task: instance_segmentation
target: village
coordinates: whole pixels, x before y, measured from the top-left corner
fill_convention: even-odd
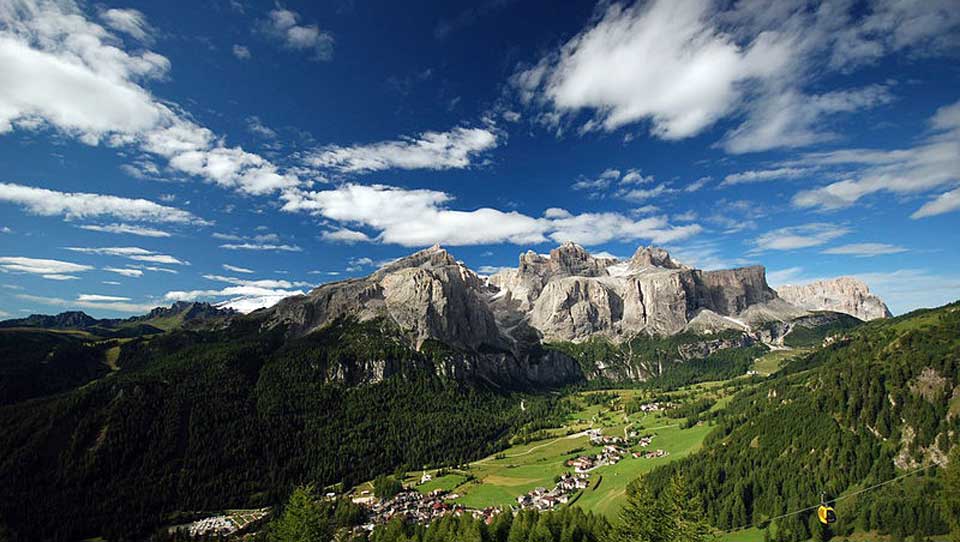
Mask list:
[[[259,509],[241,510],[229,510],[222,514],[205,518],[183,525],[174,526],[169,529],[170,533],[176,533],[187,534],[190,538],[201,537],[226,537],[230,535],[240,534],[264,520],[272,510],[268,507]]]
[[[468,509],[459,504],[448,502],[458,496],[453,493],[438,489],[425,494],[413,489],[405,489],[391,498],[378,500],[371,497],[354,498],[354,502],[366,506],[369,512],[368,522],[362,527],[367,530],[372,531],[375,525],[387,523],[398,516],[417,523],[428,524],[440,517],[447,514],[461,515],[467,513],[482,519],[489,524],[502,509],[495,507],[490,507],[480,510]]]

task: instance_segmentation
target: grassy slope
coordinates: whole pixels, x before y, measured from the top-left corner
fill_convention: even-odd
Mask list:
[[[601,427],[606,435],[622,435],[626,426],[642,432],[653,432],[657,435],[649,449],[663,449],[669,452],[668,457],[653,459],[640,459],[629,457],[617,464],[599,468],[591,472],[591,487],[585,490],[577,502],[577,506],[601,513],[612,519],[620,510],[627,484],[640,475],[655,467],[683,457],[697,450],[711,428],[703,425],[681,430],[678,425],[681,420],[671,419],[659,414],[638,413],[625,417],[621,406],[589,405],[570,416],[565,428],[554,431],[550,438],[512,447],[497,455],[487,457],[470,465],[469,471],[476,479],[457,486],[454,490],[462,496],[456,500],[468,507],[479,508],[514,504],[516,497],[538,487],[552,488],[555,476],[571,470],[563,464],[565,460],[576,455],[597,453],[601,448],[589,444],[589,439],[579,433],[590,427]],[[702,385],[696,387],[698,396],[718,396],[714,386]],[[622,397],[621,403],[642,392],[636,390],[615,390]],[[595,489],[594,482],[602,476],[602,483]]]

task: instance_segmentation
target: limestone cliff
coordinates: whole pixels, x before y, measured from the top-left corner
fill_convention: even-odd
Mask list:
[[[750,307],[775,300],[777,294],[766,285],[764,269],[760,266],[707,272],[690,268],[673,260],[665,250],[655,247],[640,247],[630,260],[624,262],[595,258],[578,245],[566,243],[546,256],[529,253],[522,255],[517,269],[503,271],[489,278],[489,283],[500,290],[493,308],[501,321],[518,321],[518,313],[548,340],[578,341],[599,334],[615,340],[634,336],[639,333],[672,334],[682,331],[701,310],[708,310],[720,316],[735,317]]]
[[[780,297],[799,307],[810,310],[827,310],[845,313],[865,321],[881,318],[887,318],[893,316],[883,301],[869,290],[868,286],[860,280],[850,277],[840,277],[835,279],[818,281],[803,285],[787,285],[780,287],[777,291]]]

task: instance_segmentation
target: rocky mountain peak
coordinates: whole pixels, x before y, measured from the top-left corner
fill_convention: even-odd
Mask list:
[[[599,276],[605,273],[605,263],[593,256],[581,246],[571,241],[567,241],[550,251],[549,264],[552,275],[593,276]]]
[[[865,321],[881,318],[887,318],[893,316],[888,308],[880,298],[871,292],[866,284],[860,280],[853,277],[840,277],[833,279],[816,281],[808,284],[798,285],[783,285],[777,291],[781,298],[799,307],[809,310],[826,310],[845,313]]]
[[[641,245],[630,259],[630,267],[638,270],[646,268],[680,269],[685,267],[673,260],[668,252],[663,248],[652,246],[642,247]]]

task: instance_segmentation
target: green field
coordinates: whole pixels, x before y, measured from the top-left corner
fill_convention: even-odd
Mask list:
[[[577,506],[602,513],[613,519],[621,508],[627,484],[652,468],[680,458],[698,449],[711,428],[704,424],[683,430],[678,426],[682,420],[668,418],[661,413],[638,413],[628,416],[624,413],[623,404],[641,392],[634,390],[613,390],[622,398],[611,405],[583,405],[582,409],[571,415],[563,428],[554,430],[549,438],[512,447],[494,456],[486,457],[467,466],[467,472],[475,478],[451,488],[450,483],[455,477],[445,476],[443,481],[435,480],[418,487],[422,492],[440,488],[451,490],[459,495],[456,501],[468,507],[507,506],[515,503],[517,497],[537,487],[553,488],[555,477],[572,470],[563,464],[567,459],[581,455],[598,453],[601,447],[591,445],[583,430],[600,427],[605,435],[623,436],[625,429],[657,435],[647,450],[664,449],[670,454],[666,457],[650,459],[627,457],[617,464],[604,466],[591,471],[591,486],[577,499]],[[721,397],[715,386],[700,385],[695,388],[696,396]],[[603,480],[597,488],[595,483],[601,476]],[[630,451],[645,450],[636,446]]]

